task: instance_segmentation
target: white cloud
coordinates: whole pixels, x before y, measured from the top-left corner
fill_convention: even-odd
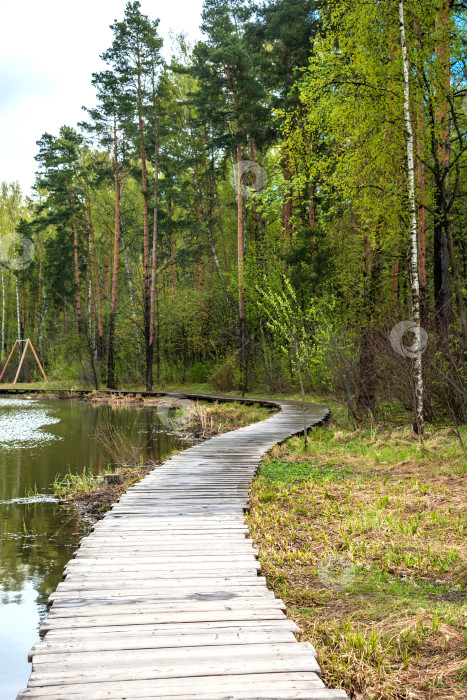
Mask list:
[[[82,105],[93,105],[94,91],[91,85],[91,73],[102,68],[99,56],[111,43],[112,35],[109,25],[116,19],[122,19],[126,0],[81,0],[77,3],[60,0],[0,0],[0,24],[2,31],[0,48],[0,181],[19,181],[25,191],[29,191],[34,179],[36,142],[45,131],[56,133],[62,124],[74,125],[83,118]],[[185,32],[192,41],[198,39],[202,0],[174,0],[164,3],[154,0],[141,0],[142,10],[153,19],[160,17],[160,32],[168,44],[169,31]]]

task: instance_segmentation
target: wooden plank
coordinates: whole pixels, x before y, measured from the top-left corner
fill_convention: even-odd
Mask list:
[[[189,598],[196,598],[208,600],[213,599],[223,599],[228,600],[232,598],[255,598],[274,599],[274,594],[261,586],[252,587],[246,589],[239,587],[233,587],[222,590],[210,587],[184,588],[179,588],[175,590],[171,588],[142,590],[138,588],[109,590],[103,591],[99,588],[83,592],[71,589],[63,591],[57,591],[49,596],[49,605],[54,601],[56,605],[63,602],[70,604],[74,601],[78,602],[82,601],[101,600],[102,602],[126,599],[142,599],[153,602],[168,601],[177,601]]]
[[[251,654],[234,655],[234,646],[231,657],[227,659],[214,657],[210,648],[210,656],[206,659],[192,655],[182,658],[176,656],[161,663],[154,661],[140,667],[134,663],[128,668],[124,667],[93,664],[92,677],[94,681],[106,682],[111,677],[113,681],[138,680],[148,680],[202,676],[220,676],[224,675],[233,676],[246,673],[303,672],[313,672],[319,675],[320,670],[315,658],[305,650],[299,654],[297,643],[297,653],[291,655],[289,650],[277,654],[267,653],[263,656]],[[38,672],[32,671],[29,683],[29,687],[42,686],[46,683],[50,686],[62,684],[63,682],[74,683],[83,683],[89,680],[90,671],[89,666],[85,668],[69,668],[63,664],[59,670],[47,672],[42,669]],[[250,645],[248,652],[256,645]]]
[[[84,652],[113,651],[169,648],[221,646],[253,644],[286,643],[294,643],[295,639],[290,634],[289,630],[281,627],[266,629],[228,629],[220,631],[208,631],[189,634],[156,635],[152,634],[133,636],[116,636],[103,635],[81,641],[72,641],[68,640],[60,643],[55,640],[48,641],[49,635],[45,637],[44,641],[34,646],[30,653],[30,661],[34,655],[35,663],[39,663],[44,655],[55,656],[62,653],[77,654]]]
[[[307,657],[307,652],[316,657],[316,653],[312,646],[307,644],[267,642],[215,645],[215,650],[212,645],[186,645],[182,643],[177,647],[140,648],[134,649],[104,650],[98,651],[94,649],[89,651],[56,653],[55,655],[35,653],[33,663],[33,671],[41,669],[46,673],[53,673],[57,665],[68,670],[88,669],[95,666],[124,668],[141,667],[156,663],[160,665],[172,664],[179,661],[189,663],[193,660],[201,664],[206,662],[210,663],[214,654],[217,660],[226,660],[231,661],[247,657],[260,659],[270,656],[277,658],[283,658],[289,656],[295,659],[302,656]]]
[[[217,554],[210,550],[200,551],[197,549],[191,551],[175,549],[173,553],[162,552],[155,555],[148,553],[146,549],[137,553],[135,549],[130,557],[125,552],[121,554],[112,552],[108,553],[100,551],[87,553],[82,551],[79,556],[67,563],[67,567],[84,567],[89,568],[95,565],[104,566],[102,565],[113,564],[119,565],[123,562],[140,565],[181,564],[185,563],[197,565],[200,561],[207,562],[230,562],[237,563],[248,562],[246,563],[255,562],[254,551],[244,553],[235,549],[231,552],[228,551],[222,554]]]
[[[54,604],[49,613],[48,619],[52,621],[58,618],[75,618],[79,612],[80,617],[103,617],[107,615],[113,616],[138,615],[152,615],[173,613],[186,613],[190,612],[247,610],[251,608],[257,611],[265,609],[269,611],[274,609],[285,610],[285,605],[281,599],[268,598],[242,598],[225,600],[203,600],[185,599],[180,601],[162,602],[150,602],[126,599],[122,601],[115,601],[109,600],[106,605],[101,605],[98,601],[86,600],[77,605],[61,604],[59,600]]]
[[[186,552],[187,554],[208,553],[213,554],[219,546],[219,541],[209,542],[196,541],[192,542],[184,542],[178,538],[175,538],[173,543],[166,541],[162,542],[156,541],[141,541],[132,543],[120,542],[103,541],[100,547],[95,545],[81,545],[76,551],[76,555],[95,556],[102,552],[112,556],[119,552],[130,553],[148,552],[152,555],[162,554],[173,551],[176,552]],[[250,541],[241,540],[233,543],[223,542],[222,552],[245,554],[255,556],[259,550],[254,547]]]
[[[171,589],[176,589],[182,587],[193,587],[198,588],[202,586],[210,587],[243,586],[249,587],[254,586],[266,586],[266,579],[261,576],[235,577],[237,576],[225,577],[217,577],[214,575],[211,577],[206,577],[202,581],[198,578],[189,577],[173,579],[168,583],[166,579],[160,579],[156,576],[149,579],[145,579],[138,582],[138,589],[155,589],[156,591],[170,585]],[[131,579],[118,576],[107,579],[87,577],[86,581],[69,577],[58,584],[57,591],[65,590],[72,588],[75,590],[104,590],[108,589],[112,590],[116,588],[121,590],[135,586]]]
[[[100,636],[111,636],[122,637],[147,635],[160,636],[178,634],[200,634],[213,631],[217,633],[234,629],[239,631],[255,629],[264,630],[280,628],[298,633],[299,629],[293,621],[282,616],[279,620],[275,619],[268,620],[260,617],[256,619],[249,618],[241,621],[237,619],[214,621],[181,622],[149,624],[127,625],[100,626],[79,628],[66,626],[62,629],[52,628],[47,634],[44,640],[71,639],[93,639]]]
[[[217,677],[205,676],[171,679],[153,680],[149,683],[145,681],[128,681],[123,683],[111,681],[104,684],[87,682],[82,684],[61,686],[37,687],[24,692],[19,696],[19,700],[30,697],[54,697],[59,700],[62,695],[66,697],[78,695],[72,700],[87,700],[91,697],[95,700],[107,700],[111,698],[176,697],[177,695],[196,692],[207,693],[214,690],[231,692],[233,686],[232,678],[221,676]],[[287,687],[291,689],[316,688],[322,688],[323,684],[317,675],[311,672],[288,673],[284,672],[268,674],[239,674],[233,678],[237,692],[282,690]]]
[[[142,700],[153,700],[158,697],[169,698],[176,700],[218,700],[346,700],[347,694],[343,691],[320,688],[315,684],[311,685],[307,684],[308,688],[291,690],[290,684],[283,686],[279,684],[270,690],[252,690],[254,691],[232,689],[211,693],[199,692],[180,695],[179,692],[175,695],[164,693],[157,696],[151,688],[147,688],[147,692],[151,692],[150,696],[111,695],[112,700],[125,700],[136,697]],[[83,700],[92,700],[110,697],[107,695],[103,696],[100,691],[90,694],[77,696],[68,694],[55,696],[58,700],[67,700],[71,697]],[[19,697],[27,698],[42,697],[34,694],[34,689],[32,689]],[[33,694],[25,694],[29,692]]]
[[[53,618],[49,615],[40,626],[40,633],[42,637],[49,629],[66,629],[83,627],[122,626],[181,623],[196,622],[224,622],[230,620],[234,620],[241,624],[246,620],[283,620],[284,614],[281,609],[259,610],[250,608],[243,610],[237,609],[229,610],[188,611],[176,612],[162,612],[150,614],[134,614],[120,615],[115,610],[113,615],[95,616],[57,617]]]
[[[212,568],[194,568],[187,565],[186,568],[176,567],[162,569],[161,567],[155,570],[142,570],[138,569],[133,571],[121,570],[106,571],[104,579],[108,580],[121,578],[124,576],[138,582],[148,580],[150,573],[150,578],[164,580],[177,578],[180,579],[185,578],[189,579],[193,577],[200,578],[212,578],[213,576],[226,577],[234,576],[236,572],[242,577],[246,577],[250,576],[253,580],[257,578],[258,569],[254,567],[244,568],[237,568],[232,565],[228,566],[219,566]],[[102,571],[98,573],[94,567],[87,573],[78,570],[65,573],[67,582],[94,580],[97,576],[101,576]]]

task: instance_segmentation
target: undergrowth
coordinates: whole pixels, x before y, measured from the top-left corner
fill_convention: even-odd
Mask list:
[[[288,613],[302,629],[301,640],[311,641],[318,650],[325,682],[331,687],[344,687],[353,698],[361,700],[418,699],[455,700],[467,696],[467,625],[466,454],[453,430],[446,428],[430,428],[422,446],[409,428],[372,425],[352,432],[340,415],[328,426],[311,430],[308,452],[298,437],[270,451],[253,486],[250,520],[251,532],[261,551],[261,562],[271,588],[287,603]]]

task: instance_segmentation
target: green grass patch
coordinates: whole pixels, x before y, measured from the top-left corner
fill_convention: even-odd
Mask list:
[[[378,700],[406,698],[452,700],[466,697],[467,625],[466,454],[453,431],[448,428],[429,429],[423,446],[409,429],[397,423],[392,427],[380,425],[352,432],[341,414],[328,426],[311,430],[309,450],[305,450],[302,438],[294,438],[273,449],[263,463],[253,487],[250,529],[261,553],[261,562],[270,586],[287,603],[289,615],[301,626],[303,640],[311,641],[318,650],[325,680],[330,687],[342,687],[355,697]]]

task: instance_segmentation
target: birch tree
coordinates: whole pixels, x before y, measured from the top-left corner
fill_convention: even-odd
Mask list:
[[[413,330],[414,338],[413,357],[415,405],[415,427],[418,434],[422,437],[424,430],[424,420],[423,401],[424,391],[422,365],[422,348],[420,318],[419,252],[418,239],[417,206],[415,191],[415,155],[414,138],[410,108],[411,101],[410,96],[410,67],[408,57],[406,34],[404,0],[399,1],[399,17],[404,83],[404,110],[406,137],[407,165],[408,173],[408,192],[410,219],[410,272]]]

